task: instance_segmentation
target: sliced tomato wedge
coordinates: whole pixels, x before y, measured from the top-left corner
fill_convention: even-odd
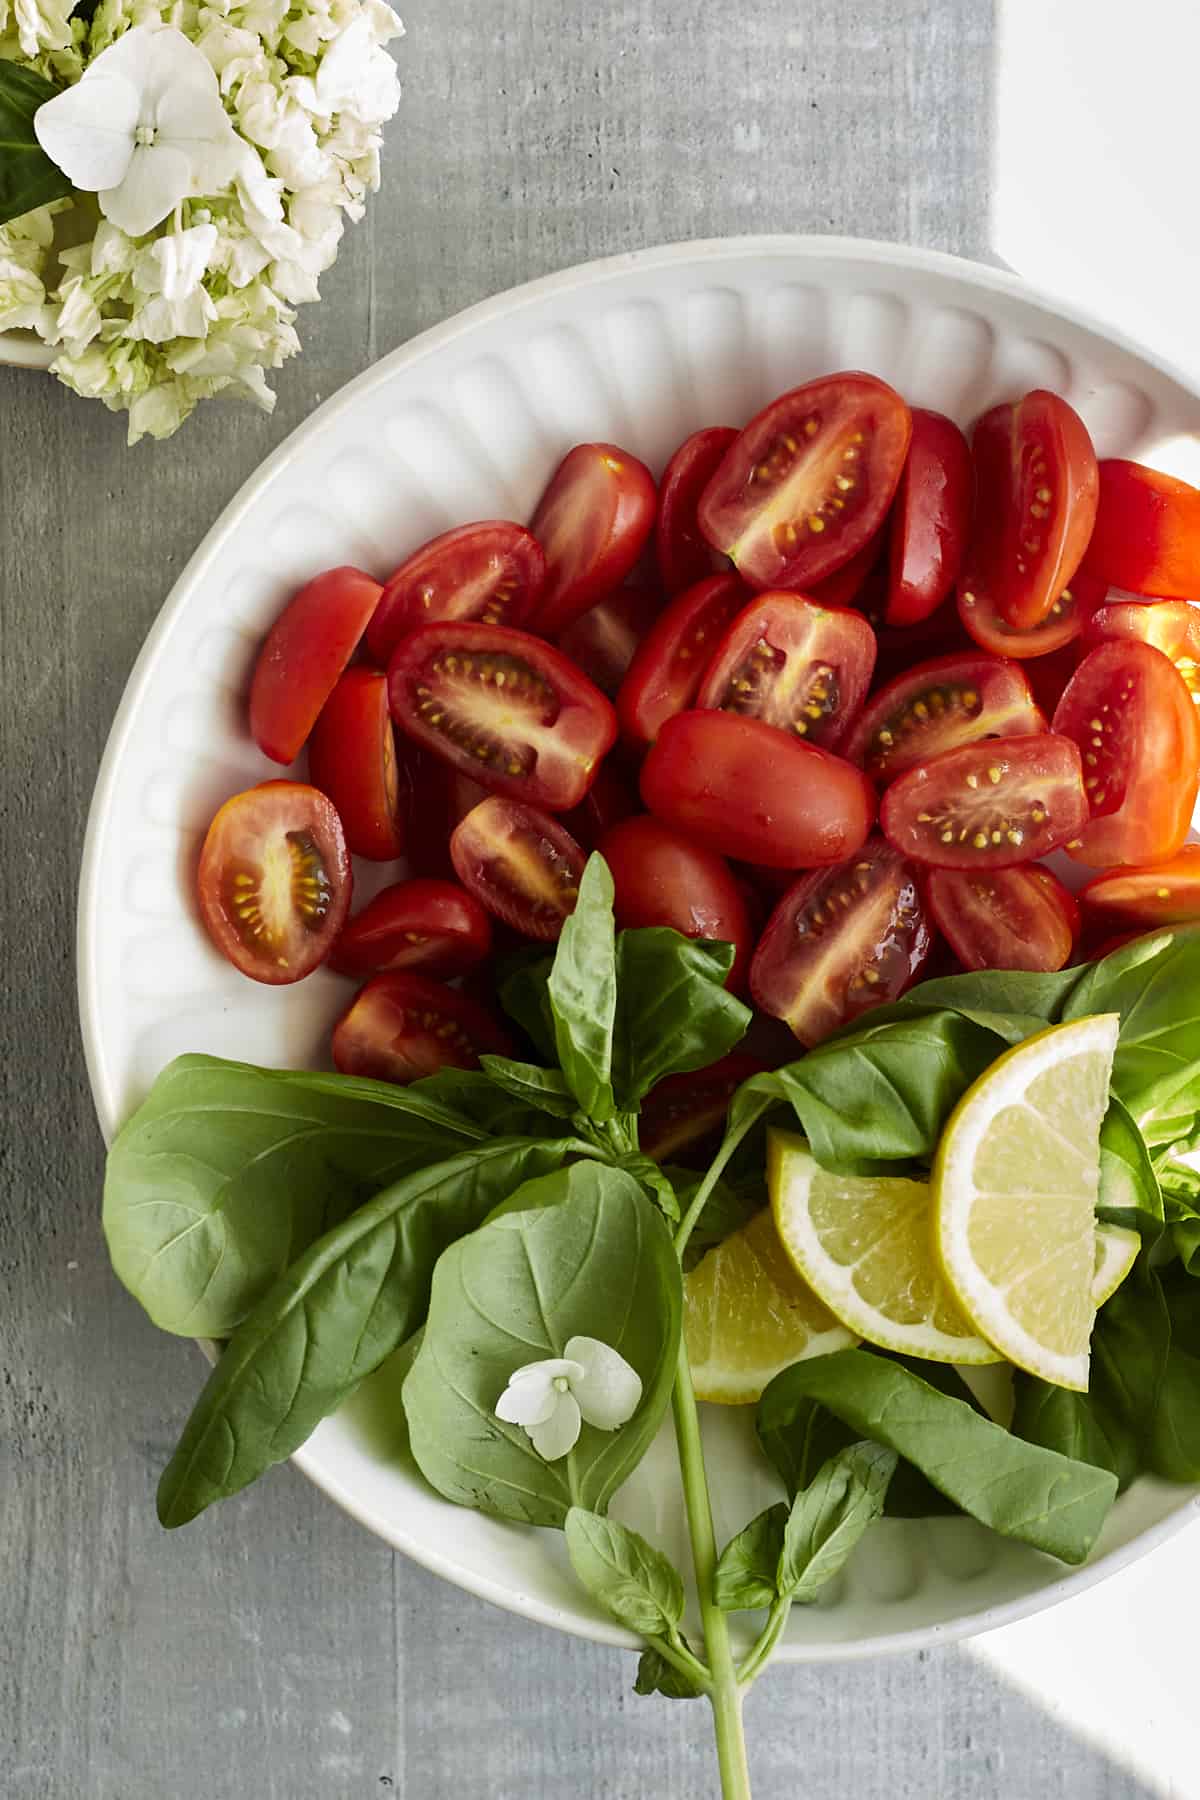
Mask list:
[[[349,663],[378,604],[383,589],[370,576],[352,567],[340,567],[319,575],[296,594],[276,620],[264,642],[253,673],[249,701],[250,730],[259,749],[271,759],[286,766],[297,758],[320,712]]]
[[[701,495],[727,451],[739,436],[735,428],[715,427],[696,432],[679,447],[666,467],[660,488],[656,543],[657,565],[667,594],[672,597],[715,573],[728,572],[728,559],[712,549],[700,530],[696,515]]]
[[[445,979],[460,976],[484,961],[491,952],[492,932],[489,918],[475,898],[453,883],[429,879],[413,879],[382,889],[344,928],[329,959],[330,967],[342,974],[358,977],[406,969]]]
[[[242,973],[266,985],[290,985],[307,976],[326,959],[344,923],[352,894],[352,871],[341,823],[331,801],[313,786],[283,780],[267,782],[234,796],[220,808],[209,827],[200,858],[197,883],[200,914],[215,947]]]
[[[654,527],[657,504],[656,486],[648,469],[636,458],[612,444],[594,443],[575,446],[561,463],[541,499],[529,528],[546,553],[546,584],[532,624],[537,631],[556,640],[577,617],[619,587],[633,570]]]
[[[923,863],[952,869],[989,870],[1031,861],[1078,837],[1089,815],[1079,747],[1068,736],[1043,734],[993,739],[949,751],[902,774],[885,792],[880,817],[883,833],[897,850]]]
[[[897,392],[873,376],[852,371],[815,381],[781,396],[751,421],[725,455],[702,495],[698,513],[701,530],[713,548],[730,557],[744,579],[757,588],[804,588],[832,574],[852,558],[881,527],[901,477],[911,435],[911,414]]]
[[[982,872],[937,869],[928,874],[926,891],[933,919],[966,970],[998,969],[1050,972],[1064,968],[1072,959],[1080,928],[1079,908],[1070,892],[1050,870],[1035,865]]]
[[[650,1091],[643,1101],[639,1118],[640,1149],[655,1162],[692,1164],[714,1136],[720,1136],[734,1092],[746,1081],[765,1070],[765,1063],[744,1052],[733,1052],[705,1069],[667,1078]]]
[[[607,697],[615,699],[639,644],[662,609],[661,599],[651,588],[631,585],[618,591],[583,614],[560,638],[559,647]]]
[[[1028,631],[1040,623],[1072,580],[1088,546],[1096,516],[1099,479],[1096,456],[1086,426],[1066,401],[1046,390],[1034,390],[1018,402],[998,405],[982,416],[973,430],[972,449],[975,485],[974,527],[962,579],[964,604],[971,607],[975,596],[986,594],[1000,616],[1014,628]]]
[[[1090,647],[1107,640],[1134,639],[1150,644],[1170,659],[1190,692],[1194,703],[1200,706],[1200,608],[1183,601],[1164,601],[1152,603],[1126,602],[1102,606],[1092,615],[1085,632],[1085,640]]]
[[[876,653],[874,634],[863,616],[848,609],[823,607],[797,594],[781,592],[760,594],[738,613],[717,646],[697,696],[695,705],[757,719],[820,747],[836,749],[858,715],[869,686]]]
[[[1087,569],[1106,584],[1148,596],[1179,599],[1200,599],[1200,490],[1177,478],[1128,460],[1112,459],[1100,463],[1098,513],[1087,555]]]
[[[464,993],[412,972],[379,975],[365,985],[335,1026],[332,1041],[333,1061],[341,1073],[404,1085],[432,1075],[447,1067],[466,1069],[478,1068],[481,1054],[512,1055],[512,1041],[497,1020]]]
[[[1009,737],[1046,731],[1048,724],[1034,702],[1026,677],[1017,663],[992,657],[952,655],[923,663],[888,683],[872,698],[842,749],[846,757],[882,785],[919,763],[948,750],[991,737]]]
[[[433,539],[401,564],[388,580],[366,634],[371,656],[384,668],[402,637],[416,626],[450,620],[520,627],[536,609],[545,580],[545,557],[541,546],[524,527],[509,521],[488,521],[456,528]]]
[[[884,617],[889,626],[914,625],[934,613],[952,590],[960,570],[971,526],[972,482],[970,449],[959,427],[943,415],[921,409],[912,410],[912,439],[896,497],[891,520],[887,588]]]
[[[451,839],[451,857],[459,880],[487,911],[527,937],[551,942],[557,938],[567,917],[574,911],[585,863],[584,852],[558,820],[522,802],[489,796],[457,826]]]
[[[719,855],[691,842],[689,838],[649,815],[635,816],[611,828],[598,847],[609,867],[615,888],[614,911],[618,928],[666,926],[689,938],[714,940],[733,944],[737,955],[727,984],[735,990],[743,986],[753,930],[742,889],[726,861]]]
[[[1125,925],[1144,931],[1157,927],[1200,921],[1200,843],[1188,842],[1168,861],[1147,867],[1111,870],[1092,878],[1077,896],[1086,918],[1106,930]]]
[[[748,590],[736,576],[714,576],[685,591],[666,607],[636,650],[617,697],[617,711],[623,738],[634,748],[648,748],[667,719],[693,706],[707,667],[726,627],[748,599]]]
[[[961,622],[972,639],[986,651],[1020,660],[1040,659],[1052,654],[1078,639],[1086,629],[1092,616],[1107,596],[1108,587],[1082,568],[1077,570],[1070,583],[1059,595],[1044,618],[1031,629],[1018,629],[1010,626],[1000,613],[988,591],[979,585],[958,591],[957,602]]]
[[[309,771],[312,784],[328,796],[339,813],[350,852],[370,860],[385,861],[397,858],[404,850],[403,798],[400,767],[388,702],[386,677],[379,672],[360,665],[345,671],[314,724],[309,744]]]
[[[1168,657],[1144,642],[1127,639],[1102,643],[1085,657],[1065,690],[1054,716],[1054,730],[1075,740],[1082,753],[1091,820],[1069,849],[1078,860],[1094,867],[1151,863],[1171,858],[1185,842],[1196,800],[1200,745],[1200,724],[1187,687]]]
[[[387,673],[392,714],[402,731],[487,788],[518,797],[554,812],[578,806],[617,733],[612,705],[561,652],[531,635],[504,627],[447,623],[418,628],[401,641]]]

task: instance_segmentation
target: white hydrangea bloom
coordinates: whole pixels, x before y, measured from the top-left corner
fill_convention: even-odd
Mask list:
[[[0,330],[38,329],[42,322],[46,292],[43,279],[54,234],[54,216],[66,208],[65,202],[29,213],[0,229]]]

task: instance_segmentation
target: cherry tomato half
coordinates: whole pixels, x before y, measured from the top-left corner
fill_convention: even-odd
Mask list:
[[[489,789],[521,798],[555,812],[579,804],[617,733],[612,705],[559,651],[531,635],[503,627],[448,622],[416,629],[400,643],[387,673],[392,714],[401,730]]]
[[[1073,896],[1050,870],[1035,865],[982,872],[936,869],[927,876],[927,898],[936,924],[966,970],[998,969],[1053,972],[1070,963],[1079,934],[1080,914]]]
[[[959,427],[943,415],[921,409],[913,409],[911,445],[896,496],[891,526],[885,620],[889,625],[912,625],[930,616],[950,593],[961,567],[971,523],[972,493],[971,457],[967,442]]]
[[[874,634],[862,614],[847,609],[823,607],[797,594],[781,592],[759,595],[738,613],[717,646],[697,696],[696,705],[754,718],[826,749],[837,748],[859,712],[869,687],[876,651]]]
[[[949,751],[902,774],[885,792],[880,814],[883,832],[896,849],[922,863],[953,869],[995,869],[1030,861],[1077,837],[1088,815],[1080,751],[1068,736],[1043,734],[993,739]]]
[[[694,705],[706,668],[729,622],[745,603],[749,592],[735,575],[709,577],[675,598],[655,622],[634,654],[616,701],[622,735],[629,744],[643,748],[652,744],[666,719]]]
[[[810,868],[837,864],[855,853],[865,840],[877,810],[874,790],[864,775],[842,759],[786,735],[759,721],[721,712],[689,711],[667,721],[648,755],[641,774],[642,798],[651,812],[697,842],[734,858],[769,867]]]
[[[574,910],[585,863],[584,852],[559,821],[522,802],[491,797],[472,810],[456,828],[451,839],[451,858],[460,881],[488,912],[527,937],[551,942],[558,938],[564,922]]]
[[[1172,857],[1186,840],[1197,793],[1197,772],[1200,761],[1200,725],[1186,685],[1168,657],[1148,644],[1133,640],[1103,642],[1086,656],[1068,685],[1054,715],[1054,730],[1074,739],[1083,753],[1085,783],[1092,817],[1070,854],[1093,867],[1152,863]]]
[[[271,759],[287,766],[297,758],[324,704],[349,663],[378,604],[382,589],[371,577],[354,568],[340,567],[319,575],[296,594],[276,620],[264,642],[253,673],[249,701],[250,730],[259,749]]]
[[[911,767],[941,753],[989,737],[1025,735],[1045,731],[1048,724],[1034,702],[1026,679],[1018,664],[989,656],[950,656],[923,663],[888,683],[872,698],[842,749],[847,759],[864,768],[875,781],[885,784]]]
[[[433,539],[405,561],[389,578],[367,632],[368,649],[380,666],[385,667],[403,635],[420,625],[450,620],[520,627],[536,609],[545,580],[545,556],[539,543],[522,526],[506,521],[488,521],[456,528]]]
[[[1180,599],[1200,599],[1200,490],[1181,480],[1131,461],[1112,459],[1100,464],[1099,507],[1087,558],[1087,569],[1106,584],[1149,596]]]
[[[533,623],[538,632],[556,640],[576,618],[621,585],[632,571],[654,527],[657,502],[654,480],[646,466],[617,446],[593,442],[572,448],[553,476],[538,505],[530,529],[546,553],[546,584]]]
[[[475,898],[453,883],[438,880],[416,879],[391,885],[377,894],[344,928],[329,959],[330,967],[342,974],[356,977],[407,969],[446,979],[464,974],[485,960],[491,952],[492,934],[490,920]]]
[[[1096,609],[1103,603],[1108,591],[1107,584],[1101,582],[1081,567],[1053,603],[1045,617],[1030,629],[1020,629],[1010,626],[1001,615],[988,591],[981,586],[959,590],[957,598],[959,617],[970,637],[982,648],[994,654],[1024,660],[1039,659],[1053,653],[1079,638]]]
[[[1110,639],[1138,639],[1158,649],[1172,661],[1196,704],[1200,706],[1200,608],[1183,601],[1164,601],[1155,603],[1126,602],[1102,606],[1091,617],[1084,633],[1089,646]]]
[[[1153,866],[1109,871],[1090,880],[1077,896],[1086,918],[1108,929],[1123,925],[1143,930],[1200,920],[1200,844],[1187,842],[1173,858]]]
[[[198,868],[198,895],[201,917],[216,948],[244,975],[268,985],[289,985],[305,977],[325,960],[345,921],[352,893],[352,871],[340,821],[330,800],[313,786],[281,780],[268,782],[234,796],[219,809],[208,830]]]
[[[852,372],[817,380],[783,395],[752,420],[727,452],[704,492],[698,513],[701,530],[714,548],[730,557],[744,579],[759,588],[806,588],[843,566],[880,529],[900,479],[910,442],[911,414],[899,394],[873,376]]]
[[[309,771],[312,784],[326,794],[338,811],[350,852],[375,861],[393,860],[404,851],[404,839],[400,769],[388,701],[386,676],[360,665],[347,670],[333,690],[313,728],[309,745]]]
[[[380,974],[364,986],[333,1029],[332,1057],[339,1072],[404,1085],[432,1075],[444,1068],[478,1068],[481,1054],[512,1055],[512,1041],[494,1017],[462,992],[412,973]]]
[[[753,998],[762,1011],[786,1021],[796,1038],[811,1047],[873,1006],[895,1000],[918,978],[932,950],[934,935],[914,867],[879,837],[873,837],[845,864],[806,875],[787,891],[773,912],[752,960],[750,979]]]
[[[605,835],[598,847],[609,867],[615,887],[614,912],[619,929],[665,925],[686,937],[731,942],[737,954],[728,985],[736,990],[744,984],[752,933],[746,902],[736,877],[722,857],[691,842],[688,838],[652,817],[643,815],[619,823]]]
[[[734,428],[716,427],[695,432],[675,452],[665,470],[660,488],[656,543],[657,563],[667,594],[673,596],[713,574],[728,570],[728,559],[712,549],[700,531],[696,513],[701,495],[725,454],[739,435]]]
[[[559,647],[608,698],[615,698],[639,644],[661,610],[660,598],[649,588],[630,586],[618,591],[586,612],[571,625],[559,640]]]
[[[643,1099],[639,1120],[640,1149],[655,1162],[679,1162],[689,1167],[713,1136],[719,1137],[734,1093],[746,1080],[764,1071],[765,1065],[757,1058],[741,1051],[731,1053],[703,1070],[666,1078]]]

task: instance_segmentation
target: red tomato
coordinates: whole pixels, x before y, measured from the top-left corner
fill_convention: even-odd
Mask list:
[[[989,870],[1031,861],[1078,836],[1088,812],[1080,751],[1068,736],[1044,734],[992,739],[951,750],[904,773],[885,791],[881,811],[882,830],[896,849],[918,861],[951,869]]]
[[[738,990],[744,983],[752,933],[745,898],[726,860],[651,817],[643,815],[623,821],[608,832],[598,847],[610,869],[615,889],[614,911],[618,928],[666,926],[689,938],[709,939],[733,944],[737,956],[727,985]]]
[[[885,620],[890,625],[911,625],[931,616],[950,593],[961,567],[971,523],[972,485],[970,452],[964,434],[948,417],[916,408],[912,414],[912,439],[892,515]]]
[[[890,682],[873,697],[842,749],[846,757],[883,785],[913,766],[943,752],[989,737],[1010,737],[1046,731],[1047,723],[1035,704],[1023,672],[1015,662],[976,655],[942,657],[920,665]]]
[[[285,766],[297,758],[321,710],[350,661],[383,593],[378,583],[357,569],[342,566],[315,577],[293,597],[274,623],[262,647],[253,673],[249,701],[250,730],[260,751]]]
[[[338,811],[350,852],[375,861],[395,860],[404,849],[400,771],[384,675],[361,665],[347,670],[328,699],[312,731],[309,746],[309,771],[312,784],[326,794]]]
[[[410,771],[410,790],[407,809],[405,852],[410,872],[423,878],[454,879],[449,850],[449,839],[454,828],[469,811],[487,797],[487,790],[433,754],[405,741],[405,763]]]
[[[406,734],[488,788],[555,811],[570,809],[581,801],[616,736],[616,718],[610,703],[557,649],[525,633],[499,626],[447,623],[418,628],[401,642],[388,671],[390,705],[396,722]]]
[[[656,543],[658,566],[667,595],[673,596],[716,572],[728,571],[728,559],[713,550],[701,533],[696,512],[703,491],[739,432],[732,428],[718,427],[696,432],[683,443],[669,461],[660,487]]]
[[[975,487],[975,523],[962,584],[965,605],[982,592],[1009,626],[1027,631],[1039,624],[1071,581],[1086,551],[1095,521],[1099,479],[1094,449],[1083,421],[1063,399],[1044,390],[1034,390],[1019,402],[992,407],[976,424],[972,440]]]
[[[870,375],[853,372],[820,379],[783,395],[752,420],[726,454],[702,495],[698,514],[701,530],[714,548],[731,557],[742,577],[758,588],[806,588],[842,567],[880,529],[900,479],[911,436],[911,414],[896,391]]]
[[[583,614],[560,638],[559,647],[606,696],[615,698],[639,644],[662,608],[659,597],[649,588],[630,586],[618,591]]]
[[[609,828],[641,811],[637,795],[614,768],[615,752],[599,768],[595,781],[580,805],[563,816],[560,822],[585,850],[592,851]]]
[[[359,978],[378,973],[408,969],[443,978],[458,977],[485,960],[491,952],[492,934],[489,918],[475,898],[453,883],[415,878],[383,889],[345,926],[328,962],[337,972]]]
[[[1001,616],[989,592],[980,586],[959,591],[957,602],[961,622],[972,639],[988,652],[1021,660],[1040,659],[1059,650],[1080,637],[1092,615],[1105,599],[1109,589],[1081,567],[1059,595],[1044,618],[1031,629],[1014,629]]]
[[[799,868],[835,865],[855,853],[865,840],[877,811],[874,791],[864,775],[840,758],[790,737],[759,721],[721,712],[689,711],[667,721],[642,767],[641,794],[650,811],[697,842],[730,857],[769,867]]]
[[[1164,601],[1155,603],[1127,602],[1102,606],[1091,616],[1084,635],[1089,646],[1111,639],[1135,639],[1148,643],[1170,659],[1188,688],[1194,703],[1200,706],[1200,609],[1183,601]]]
[[[351,866],[338,814],[323,792],[305,784],[279,780],[262,784],[230,798],[215,815],[204,842],[198,870],[198,898],[202,919],[216,948],[243,974],[268,985],[289,985],[307,976],[326,959],[348,913],[352,890]]]
[[[639,1120],[640,1149],[656,1162],[689,1162],[711,1137],[720,1135],[733,1094],[746,1080],[764,1071],[765,1066],[757,1057],[735,1051],[703,1070],[666,1078],[643,1099]]]
[[[786,1022],[796,1037],[810,1047],[875,1005],[895,1000],[919,977],[935,941],[915,869],[881,839],[873,836],[849,862],[805,876],[789,889],[773,912],[753,957],[750,976],[752,997],[761,1010]]]
[[[521,627],[537,607],[545,579],[545,556],[539,543],[522,527],[509,521],[489,521],[460,527],[436,537],[401,564],[388,581],[367,632],[368,649],[376,661],[385,668],[402,636],[419,625],[451,620]]]
[[[1142,930],[1200,920],[1200,843],[1188,842],[1170,860],[1148,867],[1112,870],[1095,877],[1080,891],[1078,898],[1088,921],[1110,929],[1115,925],[1127,925]]]
[[[584,853],[560,822],[524,803],[491,797],[475,808],[456,828],[451,839],[451,858],[460,881],[490,913],[527,937],[549,941],[557,939],[566,918],[574,911],[585,862]]]
[[[637,648],[616,700],[622,734],[628,743],[644,748],[652,744],[666,720],[693,705],[708,663],[725,629],[747,599],[747,591],[737,576],[714,576],[687,590],[668,605]]]
[[[1111,459],[1100,464],[1099,509],[1087,557],[1088,569],[1106,584],[1149,596],[1200,600],[1200,491],[1182,480],[1130,461]]]
[[[876,623],[872,613],[870,597],[878,584],[881,596],[879,610],[882,611],[883,583],[879,574],[885,565],[881,563],[881,538],[887,534],[881,533],[872,538],[841,567],[831,575],[818,582],[807,584],[806,596],[822,605],[831,607],[854,606]]]
[[[1070,849],[1075,858],[1094,867],[1151,863],[1174,856],[1186,839],[1197,795],[1197,771],[1200,764],[1200,725],[1186,685],[1165,654],[1135,639],[1104,642],[1086,656],[1065,690],[1054,717],[1054,730],[1074,739],[1083,752],[1091,820]]]
[[[696,699],[696,705],[754,718],[829,750],[838,747],[858,713],[868,690],[875,659],[875,635],[862,615],[850,610],[823,607],[797,594],[782,592],[759,595],[738,613],[715,650]]]
[[[447,1067],[476,1069],[481,1054],[512,1055],[512,1042],[494,1017],[465,995],[440,983],[412,973],[380,974],[364,986],[333,1029],[332,1048],[335,1067],[344,1074],[404,1084],[428,1077]]]
[[[576,446],[562,461],[540,501],[529,529],[546,552],[546,583],[533,627],[547,637],[558,638],[577,617],[621,585],[632,571],[654,527],[657,499],[653,477],[642,463],[614,445],[595,443]]]
[[[1079,908],[1069,891],[1048,869],[1030,865],[981,873],[938,869],[929,873],[926,892],[935,922],[966,970],[988,969],[1051,972],[1065,967],[1071,960],[1079,934]]]
[[[1083,654],[1082,640],[1074,640],[1055,652],[1022,664],[1037,706],[1048,720],[1052,716],[1065,688],[1078,666]]]

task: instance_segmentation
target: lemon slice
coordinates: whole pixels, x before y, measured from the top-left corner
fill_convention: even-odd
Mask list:
[[[1096,1229],[1096,1240],[1092,1295],[1093,1304],[1097,1310],[1116,1292],[1132,1269],[1140,1250],[1141,1242],[1139,1234],[1135,1230],[1101,1223]]]
[[[943,1271],[961,1309],[977,1331],[1019,1367],[1061,1386],[1086,1392],[1091,1334],[1095,1315],[1096,1228],[1094,1215],[1099,1185],[1099,1138],[1120,1019],[1109,1013],[1052,1027],[1008,1051],[964,1094],[943,1135],[933,1169],[935,1243]]]
[[[874,1345],[928,1360],[962,1364],[989,1364],[1002,1360],[997,1350],[980,1336],[955,1301],[942,1276],[932,1245],[932,1192],[927,1182],[894,1177],[855,1177],[831,1173],[818,1166],[802,1137],[774,1130],[769,1135],[768,1182],[776,1230],[795,1267],[829,1309],[850,1330]]]
[[[684,1279],[684,1334],[697,1397],[722,1404],[756,1403],[772,1377],[794,1362],[852,1346],[856,1341],[798,1276],[777,1237],[769,1208],[709,1252]]]

